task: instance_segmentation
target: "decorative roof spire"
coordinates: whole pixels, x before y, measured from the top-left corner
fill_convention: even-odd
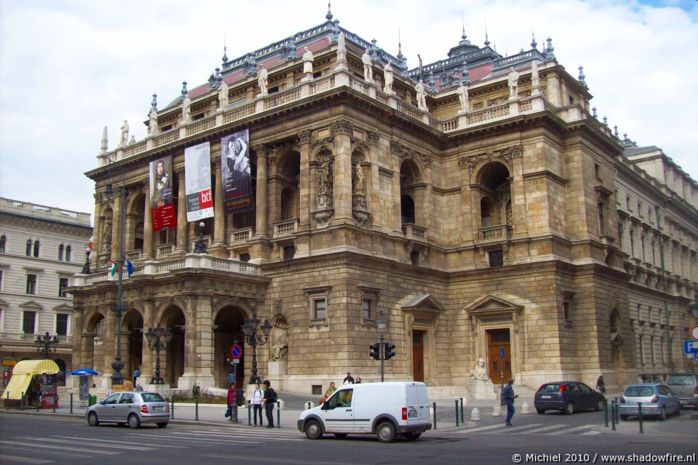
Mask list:
[[[485,47],[489,47],[490,46],[490,42],[488,38],[488,34],[486,30],[485,37],[485,41],[484,43]]]
[[[331,12],[331,4],[332,3],[328,2],[328,11],[325,17],[326,17],[327,20],[330,21],[332,20],[333,16]]]
[[[578,79],[580,83],[584,88],[588,88],[588,87],[585,81],[585,76],[583,72],[583,66],[580,65],[578,69],[579,69],[579,72]]]
[[[153,92],[151,104],[151,110],[149,111],[156,111],[157,113],[157,94]]]
[[[614,135],[617,139],[619,136],[618,126],[614,125]]]
[[[403,57],[401,49],[401,31],[399,27],[398,32],[398,52],[397,57],[398,59],[402,59]]]
[[[188,95],[187,85],[187,81],[183,81],[182,84],[182,88],[181,93],[182,97],[186,97],[187,93]]]
[[[595,118],[597,118],[598,114],[597,116],[597,109],[598,108],[594,107],[592,109],[592,116]]]
[[[536,49],[537,47],[537,43],[535,39],[535,35],[532,31],[532,40],[531,45],[532,49]]]

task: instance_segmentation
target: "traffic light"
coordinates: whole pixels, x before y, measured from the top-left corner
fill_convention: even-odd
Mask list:
[[[369,346],[371,350],[370,355],[373,359],[380,360],[380,344],[378,343],[374,343]]]
[[[396,355],[393,351],[395,349],[395,345],[387,342],[385,344],[385,355],[384,359],[387,360],[391,358]]]

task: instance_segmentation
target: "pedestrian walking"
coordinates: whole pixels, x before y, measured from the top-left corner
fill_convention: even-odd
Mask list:
[[[344,378],[343,383],[344,384],[354,384],[355,382],[354,378],[351,376],[350,372],[347,372],[347,376]]]
[[[140,376],[140,372],[138,368],[136,367],[133,373],[133,383],[135,387],[137,384],[137,380]]]
[[[261,389],[259,384],[256,383],[251,402],[253,407],[254,421],[254,426],[257,427],[257,426],[262,427],[263,425],[262,416],[262,408],[264,396],[264,391]],[[257,416],[259,416],[259,425],[257,425]]]
[[[513,385],[514,381],[513,379],[509,379],[506,386],[502,389],[502,395],[505,401],[507,408],[507,413],[505,422],[506,426],[513,426],[511,420],[514,414],[515,410],[514,405],[514,400],[519,396],[514,394]]]
[[[605,383],[603,376],[604,375],[600,375],[597,380],[596,384],[596,388],[601,394],[605,395],[606,392]]]
[[[265,411],[267,418],[267,428],[274,428],[273,412],[273,408],[278,398],[276,392],[271,388],[269,380],[265,380],[263,383],[264,387],[264,395],[263,399],[264,403]]]
[[[229,417],[229,422],[233,422],[237,419],[233,417],[232,412],[234,408],[237,409],[236,398],[235,385],[231,384],[228,391],[227,399],[228,409],[226,413],[226,417]]]
[[[231,358],[226,358],[226,367],[228,371],[229,375],[229,383],[232,383],[231,384],[235,382],[235,370],[236,366],[235,365],[230,359]]]

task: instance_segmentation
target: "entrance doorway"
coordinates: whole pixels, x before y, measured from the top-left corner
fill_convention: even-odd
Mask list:
[[[424,382],[424,336],[427,331],[413,330],[412,333],[412,344],[413,376],[413,380],[416,381]]]
[[[512,377],[511,364],[511,355],[510,334],[509,329],[495,329],[486,331],[487,335],[488,373],[493,384],[505,383]],[[504,356],[502,359],[502,352]]]

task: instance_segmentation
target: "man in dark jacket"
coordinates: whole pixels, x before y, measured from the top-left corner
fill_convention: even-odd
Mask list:
[[[519,396],[514,394],[513,386],[514,380],[509,378],[507,385],[503,388],[502,393],[505,402],[507,407],[507,413],[505,422],[506,426],[512,426],[511,421],[515,411],[514,404],[514,399]]]
[[[273,409],[274,405],[278,399],[276,392],[271,388],[269,380],[265,380],[263,383],[264,387],[264,395],[263,399],[264,403],[265,411],[267,419],[267,428],[274,428]]]

